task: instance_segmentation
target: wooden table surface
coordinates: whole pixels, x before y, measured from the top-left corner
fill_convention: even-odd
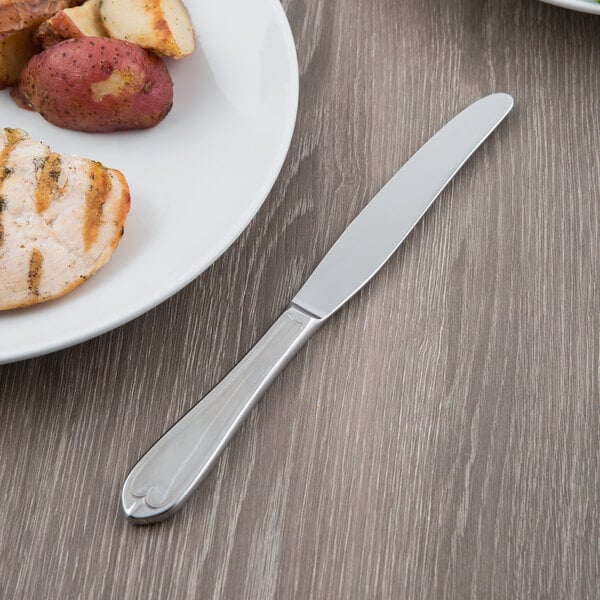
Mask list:
[[[0,597],[4,599],[139,598],[292,599],[595,599],[599,598],[600,420],[599,375],[600,307],[600,17],[571,12],[532,0],[344,0],[285,0],[284,5],[295,36],[301,72],[299,117],[290,151],[278,181],[252,224],[218,262],[179,294],[142,317],[104,336],[55,354],[0,367]],[[242,357],[282,310],[337,236],[394,171],[451,116],[479,97],[495,91],[510,92],[517,100],[513,113],[468,164],[376,279],[312,338],[257,406],[218,464],[182,512],[163,524],[139,528],[121,518],[118,497],[124,476],[143,451]]]

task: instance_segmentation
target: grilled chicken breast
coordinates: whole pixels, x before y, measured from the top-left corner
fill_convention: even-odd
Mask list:
[[[0,310],[27,306],[60,297],[78,286],[107,262],[121,238],[130,203],[129,189],[123,174],[88,159],[54,153],[45,145],[31,139],[24,131],[17,129],[0,129]]]

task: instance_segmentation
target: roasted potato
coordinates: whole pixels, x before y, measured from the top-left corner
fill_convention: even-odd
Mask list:
[[[34,41],[43,48],[47,48],[65,39],[80,37],[104,37],[108,36],[100,20],[99,7],[101,0],[88,0],[81,5],[61,10],[38,26],[34,35]]]
[[[35,27],[45,20],[64,8],[81,4],[81,0],[0,0],[0,34],[5,34]]]
[[[13,91],[13,97],[18,104],[38,112],[49,122],[64,128],[89,132],[108,132],[120,130],[148,128],[158,124],[171,109],[173,97],[173,86],[171,78],[162,59],[149,51],[127,41],[98,37],[86,37],[65,40],[34,56],[23,70]]]
[[[30,28],[15,32],[0,35],[0,89],[7,88],[14,84],[27,61],[39,50],[31,40],[32,31]]]
[[[30,57],[37,51],[31,39],[33,31],[37,25],[61,9],[81,3],[81,0],[0,0],[0,90],[11,86]]]
[[[110,37],[130,41],[164,56],[173,57],[179,59],[192,53],[195,48],[194,32],[186,9],[181,0],[130,0],[126,3],[121,0],[102,0],[100,7],[100,17],[104,26]]]

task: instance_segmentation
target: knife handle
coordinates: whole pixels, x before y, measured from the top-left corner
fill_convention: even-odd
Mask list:
[[[323,322],[292,304],[227,376],[155,443],[131,470],[123,486],[121,498],[123,512],[127,518],[139,523],[159,521],[168,517],[178,510],[208,473],[256,402],[289,361]]]

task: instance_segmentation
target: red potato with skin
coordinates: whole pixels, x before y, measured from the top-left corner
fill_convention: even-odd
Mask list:
[[[126,41],[99,37],[86,37],[65,40],[34,56],[23,70],[13,91],[13,99],[23,107],[38,111],[47,121],[64,128],[88,132],[109,132],[121,130],[149,128],[159,123],[171,109],[173,100],[173,83],[162,59],[137,45]]]

